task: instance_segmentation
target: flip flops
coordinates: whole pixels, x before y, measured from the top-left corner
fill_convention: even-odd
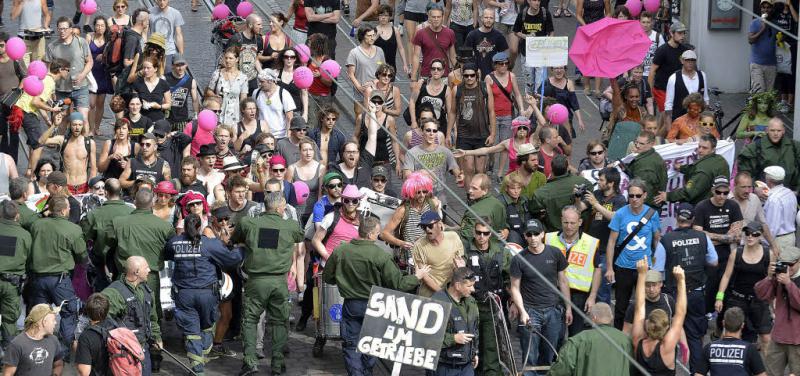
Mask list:
[[[560,12],[562,12],[561,8],[556,8],[555,12],[553,13],[553,17],[556,18],[560,18],[562,13]]]
[[[563,11],[563,15],[566,17],[572,17],[572,13],[568,10],[570,9],[564,8]]]

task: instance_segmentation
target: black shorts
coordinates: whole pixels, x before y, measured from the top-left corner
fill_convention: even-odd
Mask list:
[[[474,150],[485,146],[485,138],[478,138],[458,137],[457,139],[456,146],[458,149],[467,150]]]
[[[752,341],[756,339],[755,334],[769,334],[773,326],[773,321],[770,313],[769,304],[754,297],[747,299],[738,297],[731,293],[726,298],[725,310],[734,307],[740,307],[743,311],[745,315],[745,327],[743,333],[743,339]]]
[[[418,23],[422,23],[426,21],[428,16],[424,13],[417,13],[408,11],[404,11],[404,20],[410,21],[414,21]]]
[[[37,116],[32,113],[23,112],[24,114],[22,122],[22,126],[26,134],[27,138],[26,142],[30,148],[35,149],[40,147],[39,139],[44,132],[44,127],[41,121]]]
[[[781,73],[776,74],[775,87],[779,94],[786,94],[793,93],[795,89],[795,82],[793,78],[793,75],[789,74]]]

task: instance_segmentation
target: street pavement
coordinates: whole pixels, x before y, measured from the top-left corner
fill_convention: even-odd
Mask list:
[[[208,8],[201,6],[199,12],[190,12],[190,0],[173,0],[170,4],[183,14],[186,23],[183,27],[187,57],[190,69],[197,80],[202,91],[207,84],[216,63],[213,46],[211,45],[210,12]],[[322,357],[312,357],[311,350],[314,339],[314,326],[311,320],[307,329],[302,334],[291,331],[288,343],[287,375],[340,375],[346,373],[342,359],[339,341],[327,341]],[[585,156],[585,147],[587,142],[600,136],[599,129],[601,121],[595,100],[584,95],[580,90],[578,96],[587,130],[579,133],[573,144],[572,162],[576,164]],[[339,110],[343,115],[338,125],[346,134],[352,134],[354,121],[352,111],[352,90],[344,74],[337,79],[342,88],[336,98]],[[232,358],[222,358],[209,362],[206,371],[206,375],[231,375],[237,372],[241,364],[241,342],[236,340],[225,343],[239,355]],[[188,359],[184,356],[181,334],[176,327],[174,321],[167,321],[163,325],[165,347],[188,365]],[[343,17],[338,27],[336,56],[341,63],[355,44],[354,38],[349,37],[351,17]],[[721,94],[719,100],[728,118],[740,111],[747,97],[744,93]],[[276,11],[287,11],[290,0],[257,0],[256,12],[262,15]],[[575,18],[558,18],[554,20],[557,35],[574,36],[576,23]],[[53,20],[62,15],[71,17],[75,7],[71,0],[57,0]],[[98,141],[107,139],[112,135],[113,119],[110,110],[106,110]],[[165,356],[161,374],[181,374],[185,372],[172,360]],[[10,20],[10,2],[6,2],[4,13],[5,30],[13,34],[18,22]],[[396,83],[406,100],[410,95],[408,78],[399,76]],[[100,13],[111,15],[111,0],[97,0]],[[450,198],[450,206],[457,216],[465,210],[458,199]],[[130,12],[142,5],[151,6],[151,0],[130,0]],[[452,177],[448,177],[448,186],[464,198],[463,189],[456,186]],[[398,132],[402,135],[408,130],[408,126],[398,119]],[[422,374],[421,370],[405,367],[402,374]],[[390,366],[378,366],[376,374],[389,374]],[[268,374],[268,360],[262,360],[260,368],[263,374]],[[74,367],[67,366],[64,375],[75,375]],[[517,349],[517,363],[521,363],[517,339],[513,338],[514,345]],[[293,305],[293,316],[299,316],[298,306]],[[19,162],[21,172],[27,166],[24,160]],[[521,77],[520,67],[524,64],[518,63],[515,72]],[[395,187],[399,188],[399,179],[394,179]],[[568,72],[574,72],[571,66]],[[356,9],[353,2],[351,9]]]

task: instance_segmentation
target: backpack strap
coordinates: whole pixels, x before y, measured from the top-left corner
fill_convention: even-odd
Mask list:
[[[326,233],[322,241],[323,245],[326,243],[332,234],[335,228],[339,221],[341,214],[341,209],[336,208],[333,212],[333,220],[330,226],[326,229]]]

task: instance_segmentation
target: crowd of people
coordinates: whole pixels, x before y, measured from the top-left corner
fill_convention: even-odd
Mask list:
[[[273,374],[285,374],[288,330],[305,332],[315,307],[315,288],[336,284],[342,303],[340,336],[348,375],[371,374],[376,359],[358,352],[357,344],[372,286],[382,286],[453,304],[435,375],[499,375],[508,372],[508,355],[498,349],[496,301],[516,328],[526,376],[548,368],[551,375],[622,375],[637,370],[668,376],[684,365],[695,375],[800,375],[800,321],[791,318],[800,306],[800,250],[796,246],[800,176],[800,143],[787,136],[783,116],[792,102],[794,73],[777,72],[776,55],[785,43],[796,52],[796,43],[757,17],[750,26],[752,94],[734,136],[740,140],[733,160],[716,153],[722,130],[714,113],[708,111],[710,81],[699,68],[694,47],[684,43],[688,27],[668,17],[669,1],[658,14],[643,12],[635,17],[653,43],[642,64],[614,79],[568,76],[567,67],[525,68],[525,36],[556,36],[552,18],[573,17],[568,1],[404,1],[395,6],[359,0],[353,17],[355,48],[336,60],[336,25],[350,8],[337,0],[293,0],[287,13],[251,14],[228,30],[219,20],[214,29],[218,63],[205,87],[189,74],[184,38],[184,16],[166,0],[157,0],[152,8],[129,9],[128,0],[114,0],[112,16],[57,17],[46,0],[14,0],[11,12],[29,53],[15,61],[4,51],[10,35],[0,31],[0,192],[0,288],[0,341],[5,375],[60,374],[66,363],[74,363],[79,375],[110,375],[118,359],[106,347],[110,332],[126,327],[138,343],[141,374],[159,372],[163,354],[162,325],[172,319],[180,330],[191,370],[202,375],[209,360],[236,355],[225,342],[239,338],[244,346],[241,375],[256,374],[265,357]],[[574,17],[581,26],[606,18],[634,19],[627,7],[604,0],[577,0]],[[610,121],[584,151],[573,149],[573,140],[594,126],[581,113],[578,94],[596,99]],[[764,18],[797,34],[796,1],[760,1]],[[625,163],[609,158],[609,140],[630,122],[636,126]],[[19,90],[30,64],[44,60],[48,69],[38,96]],[[667,166],[656,145],[696,143],[694,157]],[[351,95],[354,124],[343,124],[351,108],[336,105],[337,90]],[[307,89],[295,82],[296,70],[310,68],[314,79]],[[555,124],[548,110],[557,104],[568,108],[568,120]],[[105,107],[113,113],[113,135],[102,134]],[[411,82],[410,99],[405,103],[399,87],[401,76]],[[342,78],[333,79],[327,60],[342,64]],[[668,184],[668,168],[683,175],[680,185]],[[196,114],[214,112],[217,123],[210,125]],[[466,194],[466,210],[462,216],[452,214]],[[30,32],[54,25],[54,36]],[[289,320],[296,296],[301,314]],[[661,226],[666,217],[675,218],[675,226]],[[235,9],[238,1],[216,1]]]

